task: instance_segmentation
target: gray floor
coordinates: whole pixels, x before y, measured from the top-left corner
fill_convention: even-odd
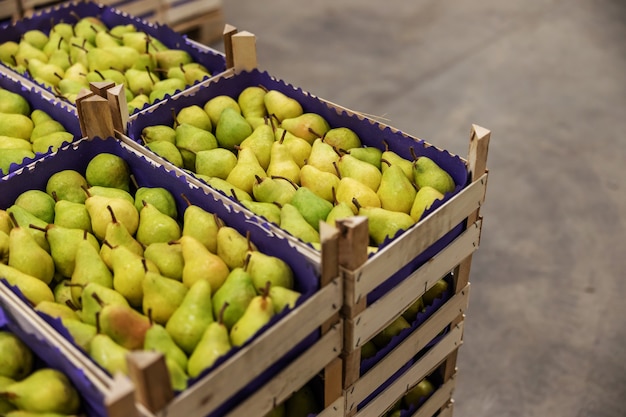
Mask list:
[[[465,329],[465,343],[461,350],[455,416],[625,417],[624,397],[626,393],[626,278],[626,190],[622,166],[626,158],[626,3],[620,0],[452,1],[430,0],[308,0],[224,0],[226,21],[256,35],[260,68],[314,94],[353,109],[385,119],[391,125],[465,157],[470,126],[474,122],[492,130],[489,160],[490,175],[481,248],[476,254],[472,274],[473,289]]]

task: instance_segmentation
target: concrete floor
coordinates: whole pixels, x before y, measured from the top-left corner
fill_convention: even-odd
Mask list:
[[[386,123],[465,157],[470,126],[474,122],[492,130],[489,160],[490,180],[485,207],[482,244],[473,261],[471,301],[466,320],[465,343],[461,349],[455,411],[457,417],[495,416],[502,417],[625,417],[623,402],[626,392],[626,279],[626,193],[622,165],[626,159],[626,3],[619,0],[458,1],[416,0],[409,1],[341,0],[294,1],[224,0],[225,21],[257,35],[259,66],[273,75],[314,94],[353,109],[385,119]]]

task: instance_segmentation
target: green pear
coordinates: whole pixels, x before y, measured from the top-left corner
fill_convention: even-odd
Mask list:
[[[280,208],[277,204],[273,203],[252,201],[253,200],[244,200],[239,202],[246,208],[256,215],[263,217],[270,222],[280,225]]]
[[[251,134],[241,142],[238,149],[248,148],[252,149],[259,163],[264,170],[267,170],[270,161],[272,148],[275,141],[274,133],[269,125],[264,123],[254,128]]]
[[[325,220],[333,207],[332,203],[319,196],[309,189],[305,187],[299,187],[291,199],[290,204],[297,208],[307,222],[317,231],[319,231],[319,223]]]
[[[117,37],[112,35],[109,31],[100,31],[96,33],[94,40],[96,47],[101,48],[112,47],[116,47],[121,45],[121,39]],[[136,52],[138,51],[132,49]]]
[[[369,339],[361,348],[361,360],[365,360],[375,356],[378,351],[378,349],[374,343],[370,340]]]
[[[113,208],[107,204],[106,209],[110,214],[111,221],[106,226],[105,232],[103,241],[107,244],[102,244],[100,250],[99,254],[105,264],[111,269],[113,265],[111,257],[112,248],[119,246],[126,246],[130,251],[135,253],[140,256],[143,256],[144,252],[144,248],[142,244],[137,241],[124,224],[118,221]]]
[[[143,350],[161,352],[169,359],[173,360],[183,369],[187,369],[188,359],[186,354],[174,341],[163,325],[154,322],[151,327],[147,331],[145,335]]]
[[[415,222],[411,216],[405,213],[392,211],[377,207],[359,207],[359,202],[355,199],[354,203],[359,209],[358,214],[368,218],[368,225],[370,237],[375,244],[379,246],[387,239],[395,237],[398,233],[411,227]]]
[[[149,95],[141,93],[139,94],[135,94],[134,98],[127,103],[129,114],[135,113],[141,110],[149,104],[150,104],[150,100]]]
[[[291,289],[279,286],[270,286],[269,297],[272,299],[275,313],[277,314],[281,312],[286,308],[293,309],[301,295],[299,292]]]
[[[170,79],[175,78],[179,79],[188,85],[192,85],[205,79],[212,76],[210,72],[204,65],[196,62],[190,62],[192,63],[183,64],[176,67],[172,67],[168,69],[167,74],[167,78]]]
[[[0,135],[14,137],[29,140],[35,125],[30,118],[22,114],[14,113],[0,113]]]
[[[296,207],[290,204],[284,204],[281,209],[281,216],[280,227],[292,235],[308,243],[319,243],[320,239],[319,232],[314,227],[309,224]]]
[[[16,380],[21,380],[26,377],[32,372],[34,359],[33,353],[25,343],[13,333],[6,330],[0,330],[0,376]]]
[[[19,48],[19,44],[14,41],[5,41],[0,44],[0,61],[6,65],[13,67],[17,65],[16,60],[15,62],[15,57],[18,52]]]
[[[217,246],[217,250],[216,254],[225,262],[229,269],[243,267],[249,250],[255,250],[256,248],[254,244],[249,240],[249,235],[245,236],[234,228],[222,225],[218,230],[216,237]]]
[[[434,188],[443,194],[454,191],[455,187],[454,179],[433,160],[425,156],[419,156],[413,163],[413,178],[418,189],[427,186]]]
[[[55,301],[43,301],[33,308],[36,312],[45,314],[53,318],[64,319],[69,319],[80,320],[80,317],[78,313],[67,305],[63,304],[60,304]]]
[[[19,94],[10,91],[0,87],[0,113],[11,114],[21,114],[25,116],[30,116],[31,110],[30,105],[26,99]]]
[[[323,136],[324,142],[338,149],[349,151],[355,148],[359,148],[362,146],[361,141],[357,134],[349,128],[345,127],[337,127],[328,130]]]
[[[47,223],[51,223],[54,221],[55,209],[55,202],[53,198],[42,190],[32,189],[23,192],[18,196],[14,203],[28,211],[35,216]]]
[[[86,55],[87,61],[87,66],[89,71],[113,69],[123,72],[126,69],[124,64],[116,52],[102,48],[94,48],[87,51]]]
[[[425,307],[424,302],[422,297],[420,297],[414,302],[402,313],[402,317],[404,317],[407,322],[412,323],[416,320],[417,316]]]
[[[126,161],[119,156],[109,153],[100,153],[92,158],[87,165],[85,173],[85,177],[90,186],[98,186],[118,188],[128,192],[130,188],[130,169]]]
[[[104,305],[116,304],[118,305],[129,306],[128,302],[123,295],[113,289],[94,282],[88,282],[82,289],[81,299],[82,303],[81,318],[84,323],[96,326],[98,315]]]
[[[222,310],[222,323],[230,330],[234,324],[243,314],[251,300],[258,294],[251,276],[243,267],[237,267],[230,272],[224,283],[212,296],[212,304],[215,317],[219,317]],[[223,307],[228,304],[227,308]]]
[[[135,234],[139,225],[139,214],[136,209],[133,202],[123,198],[113,197],[107,197],[99,195],[92,195],[85,200],[85,205],[88,211],[91,220],[93,233],[99,240],[103,240],[106,235],[106,231],[109,223],[113,222],[112,216],[108,208],[110,206],[115,215],[116,220],[123,224],[131,235]]]
[[[328,122],[323,117],[316,113],[304,113],[296,117],[283,119],[280,126],[294,135],[304,139],[312,144],[316,139],[324,137],[330,129]]]
[[[175,117],[175,124],[177,125],[185,123],[192,125],[198,128],[206,130],[210,132],[212,131],[212,127],[211,120],[209,116],[200,105],[189,105],[179,110]]]
[[[0,152],[0,173],[7,174],[11,168],[11,166],[19,166],[23,164],[26,159],[34,159],[36,154],[32,151],[25,149],[2,149],[2,152]]]
[[[169,50],[158,51],[154,54],[157,61],[157,66],[161,69],[166,71],[171,68],[190,63],[193,61],[193,57],[186,51],[181,49],[167,49]]]
[[[219,95],[210,99],[204,104],[203,108],[210,118],[213,127],[216,127],[221,114],[225,108],[231,108],[235,110],[241,115],[241,110],[236,100],[229,96],[225,95]]]
[[[159,210],[161,212],[174,219],[177,219],[178,214],[176,206],[176,202],[171,192],[165,188],[161,187],[144,187],[137,188],[134,198],[135,206],[138,211],[142,211],[144,202],[149,203]]]
[[[116,84],[126,84],[126,79],[124,73],[118,69],[111,68],[107,69],[93,69],[85,75],[85,79],[88,83],[97,82],[112,82]]]
[[[217,148],[218,142],[214,135],[208,131],[186,123],[178,125],[175,129],[176,133],[175,144],[181,153],[183,160],[183,164],[185,168],[191,170],[195,169],[195,165],[196,153],[204,150],[208,150]]]
[[[283,129],[279,128],[275,130],[276,140],[280,141],[288,150],[294,160],[301,169],[305,165],[306,165],[312,150],[312,146],[309,142],[290,133]]]
[[[252,117],[265,117],[267,114],[264,101],[264,97],[267,91],[263,88],[258,86],[250,86],[245,88],[244,88],[238,96],[237,101],[241,110],[242,115],[247,118]]]
[[[0,230],[8,235],[13,226],[13,224],[9,214],[6,210],[0,209]]]
[[[215,128],[215,136],[220,146],[232,151],[243,142],[246,138],[252,134],[252,128],[240,112],[230,107],[226,107],[221,113]]]
[[[406,329],[410,329],[411,325],[406,321],[403,316],[399,316],[395,319],[382,330],[372,338],[372,342],[375,344],[378,349],[382,349],[391,342],[391,340],[401,332]]]
[[[29,376],[2,389],[0,395],[7,399],[19,409],[24,411],[45,413],[49,412],[69,415],[77,413],[80,407],[81,398],[78,392],[66,375],[62,372],[52,368],[42,368],[32,372]]]
[[[167,96],[173,96],[176,92],[184,90],[186,86],[185,82],[179,79],[175,78],[169,78],[156,81],[153,86],[152,90],[149,95],[149,99],[152,103],[158,100],[163,100]]]
[[[182,302],[188,290],[186,286],[181,282],[164,276],[155,272],[147,271],[142,283],[143,288],[142,311],[147,316],[153,321],[159,324],[164,325]]]
[[[0,231],[0,263],[4,264],[8,264],[9,254],[10,243],[10,239],[9,234],[1,230]]]
[[[297,189],[297,185],[285,178],[256,177],[256,180],[253,185],[252,192],[256,201],[270,203],[274,203],[280,206],[289,203],[295,194]]]
[[[403,403],[407,409],[412,406],[419,406],[424,398],[429,397],[435,390],[434,385],[426,378],[424,378],[411,388],[409,388],[403,398]]]
[[[24,40],[20,40],[18,43],[18,49],[14,55],[14,59],[17,66],[20,66],[24,68],[28,67],[28,62],[32,60],[37,60],[43,63],[47,62],[48,56],[41,50],[32,45]]]
[[[294,285],[294,273],[290,266],[283,260],[275,256],[266,254],[257,250],[251,250],[246,261],[245,269],[251,277],[256,288],[259,293],[270,284],[270,289],[274,287],[282,287],[288,289],[293,289]]]
[[[350,177],[364,184],[374,191],[377,191],[382,178],[382,174],[380,170],[368,163],[360,160],[348,154],[343,154],[336,163],[341,178]]]
[[[51,133],[33,140],[32,147],[34,152],[39,153],[56,152],[63,144],[73,142],[74,136],[70,132],[62,131]]]
[[[158,140],[147,143],[145,146],[154,153],[168,161],[178,168],[183,168],[184,164],[183,157],[180,151],[175,144],[166,140]]]
[[[178,240],[182,247],[182,251],[184,262],[182,281],[189,289],[197,280],[208,280],[211,285],[212,294],[223,284],[230,271],[226,263],[217,255],[209,251],[204,244],[192,236],[188,235],[184,235]]]
[[[98,316],[98,326],[101,332],[109,336],[114,341],[124,347],[131,350],[141,349],[144,345],[145,335],[151,324],[149,318],[134,309],[130,307],[118,304],[109,304],[102,307]]]
[[[281,141],[277,141],[272,144],[270,155],[270,161],[266,170],[267,175],[271,177],[275,176],[285,178],[296,184],[300,185],[300,168],[293,158],[287,147]]]
[[[14,226],[11,230],[9,236],[9,256],[8,265],[24,273],[39,279],[45,283],[50,284],[53,278],[55,270],[55,266],[53,258],[48,252],[38,245],[31,233],[26,229],[18,225],[16,220]]]
[[[45,230],[48,224],[44,221],[35,216],[20,206],[14,204],[6,209],[6,213],[10,218],[12,226],[18,225],[29,232],[41,248],[50,253],[50,245],[46,237]]]
[[[156,73],[142,69],[129,68],[124,72],[127,82],[127,86],[134,95],[143,94],[149,96],[153,89],[154,85],[159,79],[158,75]]]
[[[113,248],[111,252],[111,258],[113,274],[113,288],[125,297],[133,307],[141,307],[143,296],[143,288],[142,284],[147,271],[160,272],[154,263],[135,253],[125,246],[120,245]]]
[[[217,190],[222,192],[227,196],[232,197],[240,202],[246,200],[252,200],[252,196],[247,192],[229,182],[218,177],[209,177],[198,175],[198,177],[204,180],[208,185]]]
[[[97,283],[108,288],[113,288],[113,275],[100,255],[100,251],[94,247],[92,243],[85,239],[78,244],[75,257],[75,266],[70,280],[71,284],[71,293],[73,304],[78,307],[82,307],[82,290],[88,283],[93,282]]]
[[[272,301],[266,291],[260,295],[255,296],[250,302],[243,314],[230,330],[230,339],[233,346],[238,347],[243,345],[249,340],[264,326],[271,320],[274,315],[274,309]]]
[[[142,131],[141,136],[142,141],[146,144],[157,141],[165,141],[170,142],[173,144],[175,143],[176,133],[175,129],[168,125],[153,125],[145,127]]]
[[[362,207],[381,207],[380,199],[376,193],[366,185],[359,181],[350,177],[345,177],[340,179],[340,181],[336,191],[336,199],[339,203],[343,202],[350,205],[355,215],[358,211],[358,209],[354,202],[355,198]]]
[[[56,172],[50,176],[46,184],[46,192],[57,200],[66,200],[78,203],[84,203],[87,197],[84,191],[88,186],[87,181],[82,174],[74,170],[69,169]],[[53,197],[53,192],[57,196]]]
[[[239,149],[237,163],[230,172],[226,180],[226,181],[248,193],[248,194],[252,193],[253,185],[257,177],[263,178],[268,176],[260,165],[253,151],[249,148]]]
[[[63,325],[71,336],[74,343],[87,353],[89,351],[90,343],[97,333],[97,328],[93,325],[87,324],[79,320],[71,318],[62,318],[61,320]]]
[[[0,150],[14,149],[18,149],[22,151],[33,152],[32,145],[28,140],[19,138],[15,138],[6,136],[0,136]]]
[[[312,145],[310,154],[306,164],[316,167],[318,170],[337,175],[337,169],[335,166],[339,161],[340,156],[334,148],[321,139],[316,139]]]
[[[189,289],[178,309],[176,309],[166,324],[165,328],[175,342],[183,351],[189,355],[193,352],[208,325],[214,321],[211,299],[211,286],[208,280],[197,280]]]
[[[49,285],[37,278],[22,272],[17,269],[5,264],[0,263],[0,276],[7,281],[9,285],[17,287],[22,294],[32,305],[36,305],[43,301],[54,301],[54,295]]]
[[[229,329],[223,322],[222,317],[224,310],[229,308],[229,303],[223,305],[217,321],[209,323],[189,358],[187,370],[191,377],[197,377],[206,369],[210,368],[218,359],[228,353],[232,347],[230,342]]]
[[[381,202],[382,208],[393,211],[402,212],[408,214],[411,210],[416,195],[416,191],[413,185],[405,175],[401,168],[397,165],[391,165],[382,173],[380,184],[377,193]]]
[[[95,38],[98,32],[103,31],[107,31],[108,29],[106,25],[99,17],[93,16],[86,16],[78,19],[76,23],[74,24],[73,31],[75,35],[85,38],[91,44],[95,45]]]
[[[334,201],[333,189],[337,190],[340,181],[339,177],[335,174],[323,171],[320,170],[312,165],[307,164],[302,167],[300,171],[300,185],[308,189],[320,197],[330,202]]]
[[[413,163],[410,161],[402,157],[390,149],[388,143],[384,141],[385,147],[385,151],[381,155],[381,159],[387,161],[387,163],[379,165],[382,172],[384,172],[389,166],[394,165],[398,165],[402,170],[406,177],[413,183]]]
[[[143,207],[139,213],[140,217],[138,227],[136,233],[136,240],[145,246],[149,245],[156,242],[167,242],[177,240],[181,235],[181,228],[177,220],[162,212],[153,204],[143,201]]]
[[[111,52],[117,56],[117,59],[121,68],[118,68],[117,65],[113,66],[117,69],[123,71],[132,67],[139,60],[140,54],[138,51],[131,47],[122,45],[109,45],[111,46],[100,47],[96,48],[104,51]]]
[[[440,279],[427,291],[426,291],[422,297],[425,306],[429,306],[433,303],[435,299],[440,298],[448,289],[448,283],[444,279]]]
[[[423,213],[437,200],[443,199],[444,195],[440,192],[434,188],[426,185],[420,188],[415,195],[414,199],[411,206],[409,213],[415,222],[419,221],[422,217]]]
[[[326,218],[325,221],[332,226],[336,226],[336,221],[339,220],[354,216],[355,214],[352,209],[352,205],[345,202],[337,202],[333,207]]]
[[[98,241],[94,235],[81,229],[71,229],[49,223],[45,229],[45,235],[50,247],[50,253],[54,261],[56,272],[65,277],[71,277],[75,268],[76,256],[78,248],[82,241],[86,240],[97,252],[101,249]]]
[[[197,174],[204,175],[211,177],[217,177],[225,180],[234,167],[237,163],[237,156],[229,150],[222,148],[216,148],[213,149],[196,152],[195,165],[195,171]]]
[[[96,334],[91,341],[89,348],[89,355],[93,360],[110,374],[114,375],[119,372],[128,375],[127,356],[131,351],[117,343],[106,334]]]
[[[183,215],[183,224],[182,235],[193,237],[205,246],[211,253],[217,253],[217,235],[219,227],[219,222],[217,216],[207,211],[200,206],[194,205],[187,200],[188,204]]]
[[[163,276],[179,281],[182,281],[182,272],[184,265],[184,259],[182,255],[182,250],[181,245],[170,242],[156,242],[146,246],[144,253],[144,257],[148,260],[152,261],[157,267]]]
[[[296,100],[286,95],[280,91],[272,89],[267,92],[264,96],[264,102],[266,107],[267,113],[278,121],[279,123],[286,119],[293,118],[300,116],[303,112],[301,104]]]

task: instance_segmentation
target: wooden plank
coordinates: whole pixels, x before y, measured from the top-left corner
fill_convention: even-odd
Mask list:
[[[173,399],[174,395],[170,380],[170,375],[165,361],[165,357],[161,352],[143,351],[135,351],[127,354],[127,361],[129,374],[136,388],[136,400],[147,408],[150,412],[157,412]]]
[[[358,349],[403,312],[429,289],[442,277],[450,271],[466,257],[477,249],[480,236],[481,221],[478,221],[472,225],[444,249],[386,294],[374,303],[366,308],[360,315],[353,319],[354,327],[350,340],[346,340],[346,349]]]
[[[364,265],[347,273],[354,275],[355,288],[354,295],[355,299],[362,298],[391,276],[398,270],[424,251],[453,228],[462,222],[473,211],[481,205],[485,195],[487,173],[483,177],[468,186],[395,241],[371,258]],[[345,296],[350,295],[346,292]]]
[[[258,67],[257,53],[256,48],[256,39],[255,35],[247,31],[243,31],[235,34],[231,37],[233,52],[233,66],[236,73],[243,71],[250,71]]]
[[[316,417],[345,417],[344,406],[344,399],[345,398],[341,397],[336,400],[330,405],[320,412]]]
[[[2,0],[0,3],[0,20],[9,19],[16,22],[20,17],[20,10],[19,5],[17,0]]]
[[[104,139],[115,136],[112,116],[110,112],[108,100],[95,94],[80,101],[80,109],[79,118],[83,119],[80,125],[84,124],[85,130],[84,135],[90,139],[97,137]]]
[[[229,417],[250,416],[263,416],[277,405],[282,403],[296,391],[302,387],[325,367],[333,357],[337,357],[340,351],[342,342],[342,327],[340,323],[331,329],[316,343],[296,359],[270,381],[259,389],[225,416]]]
[[[108,417],[138,417],[139,413],[135,404],[135,387],[127,376],[121,373],[117,373],[114,377],[113,383],[110,391],[106,394],[104,402]]]
[[[285,355],[297,343],[313,332],[328,318],[337,312],[341,303],[341,292],[337,290],[338,282],[322,288],[300,306],[257,338],[253,344],[240,350],[219,367],[175,398],[166,408],[162,410],[163,415],[206,415],[220,405]]]
[[[438,416],[439,417],[451,417],[453,416],[454,404],[454,400],[455,399],[451,398],[447,405],[441,410]]]
[[[437,336],[460,314],[467,309],[469,298],[469,283],[466,288],[449,300],[424,323],[404,340],[383,359],[365,374],[361,376],[355,384],[349,388],[346,397],[348,404],[358,404],[374,391],[381,384],[388,379]]]
[[[119,84],[106,90],[106,96],[109,102],[110,111],[112,116],[114,129],[122,133],[126,133],[129,114],[125,92],[123,84]]]
[[[196,16],[170,25],[174,31],[181,33],[186,33],[193,30],[197,31],[194,37],[201,43],[206,45],[219,40],[222,35],[222,29],[224,25],[224,18],[221,9],[217,9]]]
[[[394,403],[406,393],[407,387],[411,387],[433,371],[446,357],[457,349],[462,343],[462,336],[463,324],[461,323],[450,332],[436,345],[432,348],[422,357],[382,392],[356,413],[356,417],[361,417],[380,416]],[[349,411],[357,407],[357,406],[362,399],[356,401],[346,398],[346,410]],[[383,381],[380,381],[378,386],[372,388],[377,388]]]
[[[229,69],[234,67],[234,62],[232,40],[232,36],[238,32],[237,28],[227,23],[224,28],[223,35],[223,40],[225,51],[226,68]]]
[[[433,417],[437,411],[443,407],[447,408],[447,404],[449,404],[456,385],[456,381],[454,375],[442,385],[430,396],[426,402],[425,401],[411,417]]]

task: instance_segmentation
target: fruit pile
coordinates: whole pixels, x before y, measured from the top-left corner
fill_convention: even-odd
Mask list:
[[[0,276],[19,289],[36,310],[60,321],[76,343],[96,362],[112,374],[118,371],[127,372],[125,356],[129,351],[141,349],[158,351],[164,354],[174,389],[180,391],[187,387],[189,378],[196,377],[233,349],[243,345],[277,314],[294,306],[301,295],[291,267],[283,259],[261,252],[252,241],[211,212],[188,201],[181,216],[176,201],[169,190],[159,187],[136,187],[128,162],[113,153],[99,153],[89,161],[84,172],[69,169],[56,172],[48,178],[45,190],[30,190],[22,192],[11,206],[0,212]]]
[[[211,75],[207,68],[194,60],[187,50],[168,47],[162,42],[143,31],[133,23],[121,24],[109,28],[98,16],[75,16],[76,22],[57,22],[48,33],[38,29],[27,30],[18,41],[6,41],[0,44],[0,61],[20,74],[26,74],[65,100],[74,103],[79,92],[83,89],[89,89],[89,82],[108,81],[124,85],[130,114],[146,105],[181,90]]]
[[[7,417],[13,417],[37,415],[52,415],[61,417],[65,415],[74,415],[80,410],[81,400],[77,391],[65,374],[53,368],[43,367],[36,368],[34,354],[19,338],[9,331],[3,330],[0,333],[0,379],[0,414]]]
[[[218,95],[200,104],[188,105],[178,110],[173,110],[174,124],[155,124],[142,129],[141,138],[146,147],[181,168],[193,172],[211,186],[236,199],[248,209],[274,223],[298,238],[315,246],[319,244],[319,222],[324,221],[334,225],[335,220],[359,214],[368,217],[372,247],[376,247],[417,222],[432,203],[455,189],[454,179],[432,159],[414,154],[413,160],[408,160],[391,150],[363,146],[356,132],[344,126],[331,126],[320,114],[304,111],[300,102],[278,90],[249,85],[236,97]]]
[[[34,158],[36,153],[47,153],[51,146],[53,151],[59,147],[65,142],[71,142],[74,138],[73,134],[67,131],[65,127],[58,121],[53,119],[48,113],[40,109],[32,109],[28,101],[20,95],[0,87],[0,173],[7,173],[11,163],[19,164],[26,158]]]

